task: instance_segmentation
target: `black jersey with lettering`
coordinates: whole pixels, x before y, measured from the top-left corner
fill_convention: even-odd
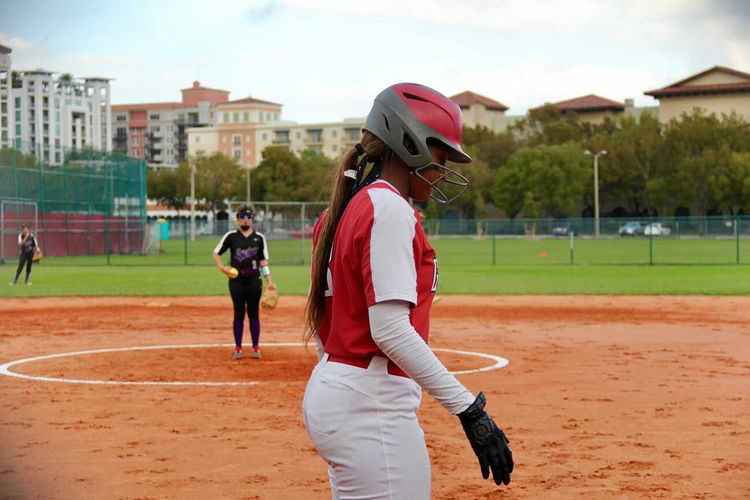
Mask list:
[[[23,237],[23,233],[20,233],[18,237],[18,243],[20,247],[20,253],[26,254],[30,253],[34,253],[34,249],[37,245],[36,239],[34,234],[30,233],[28,237],[24,242]]]
[[[230,250],[231,259],[229,264],[238,270],[240,277],[258,277],[260,272],[260,261],[269,259],[268,249],[265,238],[262,233],[254,231],[246,237],[242,234],[240,230],[236,230],[225,233],[213,252],[221,256],[226,250]]]

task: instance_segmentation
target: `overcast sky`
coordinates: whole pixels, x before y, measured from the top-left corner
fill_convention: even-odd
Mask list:
[[[229,90],[233,99],[251,96],[284,104],[283,118],[300,122],[327,121],[366,115],[374,96],[384,87],[403,80],[424,83],[450,95],[469,89],[509,105],[509,114],[523,114],[529,107],[592,93],[620,101],[631,96],[639,106],[656,104],[642,92],[666,85],[714,65],[724,65],[750,73],[750,0],[550,0],[540,1],[518,0],[249,0],[130,0],[126,2],[82,0],[0,0],[0,43],[13,48],[13,68],[22,70],[40,68],[82,76],[112,77],[113,103],[179,101],[179,90],[197,79],[207,86]]]

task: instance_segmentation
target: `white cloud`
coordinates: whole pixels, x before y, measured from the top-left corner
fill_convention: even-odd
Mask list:
[[[556,31],[575,31],[583,25],[595,23],[605,12],[605,8],[602,2],[591,0],[581,0],[574,2],[563,0],[550,0],[537,4],[523,0],[512,0],[501,2],[478,0],[390,0],[368,1],[332,0],[280,0],[288,6],[367,16],[378,16],[419,20],[440,23],[465,25],[470,27],[515,30],[525,30],[548,29]]]
[[[33,46],[32,42],[31,42],[20,37],[12,36],[4,32],[0,32],[0,44],[4,45],[11,48],[15,51],[17,50],[28,49]]]

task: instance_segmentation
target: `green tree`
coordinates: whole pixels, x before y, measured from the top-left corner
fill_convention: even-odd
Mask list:
[[[190,160],[195,169],[195,182],[196,198],[204,199],[209,209],[213,212],[227,208],[226,200],[238,197],[240,192],[239,186],[244,184],[238,183],[238,179],[244,179],[245,172],[243,168],[235,162],[221,153],[215,153],[209,156],[200,155]],[[177,178],[182,179],[187,172],[189,189],[190,164],[177,174]]]
[[[586,180],[589,173],[589,162],[578,144],[572,143],[557,145],[543,145],[522,148],[512,155],[505,166],[500,169],[496,176],[493,191],[493,199],[497,206],[506,212],[509,217],[514,218],[526,207],[531,207],[533,202],[542,216],[563,216],[574,215],[582,201]]]
[[[736,215],[742,210],[750,210],[750,153],[746,152],[742,153],[732,152],[728,146],[724,145],[719,151],[709,153],[709,161],[715,165],[709,177],[709,184],[716,202],[724,214]]]
[[[179,186],[179,182],[189,182],[189,179],[181,179],[178,175],[177,169],[164,169],[149,169],[147,180],[147,188],[148,198],[156,200],[163,205],[174,209],[178,211],[186,206],[186,194],[190,186]]]
[[[620,120],[619,126],[608,136],[597,135],[587,143],[587,148],[592,151],[607,149],[608,155],[600,157],[599,177],[600,181],[600,197],[603,204],[608,200],[616,201],[625,200],[631,213],[639,214],[653,209],[654,203],[649,194],[655,191],[653,183],[663,172],[663,139],[660,121],[650,113],[643,113],[638,120],[631,117],[625,117]]]

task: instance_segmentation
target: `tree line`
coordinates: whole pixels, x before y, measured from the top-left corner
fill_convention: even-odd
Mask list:
[[[530,111],[528,115],[502,132],[494,132],[484,127],[464,128],[464,145],[475,161],[466,165],[450,165],[471,179],[470,189],[451,205],[443,206],[431,201],[422,207],[428,217],[576,217],[594,214],[593,160],[583,152],[607,150],[607,155],[599,156],[599,196],[602,216],[738,215],[750,213],[750,123],[737,114],[716,116],[697,109],[665,124],[647,111],[637,117],[605,118],[601,124],[592,124],[548,105]],[[251,173],[252,201],[327,201],[336,160],[310,150],[304,151],[298,156],[283,147],[268,147],[263,152],[261,163]],[[241,200],[246,198],[245,169],[219,153],[192,159],[196,167],[196,197],[213,211],[225,208],[227,200]],[[190,164],[185,161],[175,170],[150,170],[148,180],[148,196],[176,209],[184,208],[189,196]]]

